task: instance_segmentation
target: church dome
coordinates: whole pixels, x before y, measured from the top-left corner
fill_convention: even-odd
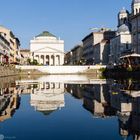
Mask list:
[[[37,37],[57,37],[51,33],[47,31],[43,31],[42,33],[36,36]]]
[[[123,33],[130,32],[130,30],[128,26],[129,25],[124,24],[122,25],[118,28],[118,33]]]
[[[45,110],[43,111],[38,111],[42,113],[44,114],[42,115],[48,116],[56,110]]]

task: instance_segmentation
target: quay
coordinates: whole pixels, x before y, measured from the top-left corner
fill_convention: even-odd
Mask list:
[[[69,74],[96,74],[100,73],[100,71],[99,73],[100,69],[106,68],[106,66],[99,66],[101,65],[95,66],[91,65],[83,66],[29,66],[31,65],[24,66],[20,65],[16,65],[16,69],[22,71],[24,71],[26,75],[28,72],[28,74],[32,74],[33,71],[37,71],[43,74],[64,74],[62,75]]]
[[[54,83],[54,82],[57,83],[74,84],[81,84],[79,85],[86,84],[106,84],[108,81],[105,79],[98,79],[95,77],[90,77],[92,76],[88,77],[87,75],[62,75],[64,76],[60,75],[47,75],[45,76],[45,75],[36,79],[32,79],[32,78],[30,79],[16,80],[16,85],[24,85],[28,84],[26,85],[32,84],[30,85],[35,84],[42,82],[41,83],[43,82]]]

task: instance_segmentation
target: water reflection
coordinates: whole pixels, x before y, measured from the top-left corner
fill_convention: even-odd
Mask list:
[[[138,81],[126,80],[128,81],[124,80],[126,81],[120,81],[115,83],[110,86],[111,98],[111,106],[112,106],[117,109],[117,114],[119,122],[120,134],[125,137],[129,136],[130,134],[133,135],[133,136],[135,140],[139,140],[140,138],[140,84]]]
[[[12,86],[8,88],[0,88],[0,121],[4,121],[12,117],[17,109],[19,108],[20,104],[20,96],[18,91],[14,85],[12,88]]]
[[[131,135],[132,135],[134,140],[140,140],[140,82],[136,81],[129,80],[119,81],[114,81],[112,80],[108,82],[110,83],[104,84],[84,85],[75,85],[67,84],[66,87],[67,90],[70,94],[78,99],[83,99],[83,107],[92,113],[94,117],[101,118],[106,118],[116,116],[118,117],[119,131],[120,135],[125,139]]]
[[[93,119],[103,119],[105,120],[111,118],[117,118],[119,133],[124,139],[130,138],[134,140],[140,140],[140,82],[129,79],[130,80],[122,80],[118,81],[112,80],[97,80],[93,81],[93,80],[88,83],[88,80],[84,79],[79,82],[77,81],[70,81],[66,80],[66,82],[61,79],[61,83],[57,78],[57,82],[53,82],[53,80],[49,77],[51,79],[51,83],[49,80],[30,80],[32,79],[26,80],[16,80],[9,85],[5,84],[6,85],[0,85],[0,121],[4,121],[12,117],[17,109],[20,107],[21,98],[23,94],[29,94],[30,98],[30,105],[34,108],[36,112],[40,112],[45,115],[49,115],[54,112],[60,109],[64,109],[67,103],[65,100],[65,96],[68,94],[82,102],[81,106],[87,111],[91,112]]]
[[[38,84],[37,83],[36,88],[33,88],[31,95],[31,106],[35,107],[35,111],[36,110],[43,113],[44,115],[48,115],[52,112],[58,109],[60,109],[65,106],[64,97],[64,84],[60,83],[52,83],[42,82]]]
[[[83,99],[83,104],[84,108],[90,111],[94,116],[95,117],[100,117],[111,116],[115,115],[115,112],[110,105],[110,98],[109,87],[107,84],[97,84],[91,85],[93,84],[85,85],[73,85],[67,84],[66,87],[67,90],[70,94],[79,99]]]

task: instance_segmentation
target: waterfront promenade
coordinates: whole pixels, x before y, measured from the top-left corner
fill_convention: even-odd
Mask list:
[[[98,73],[99,70],[103,68],[106,68],[106,66],[99,66],[101,65],[93,66],[94,65],[90,66],[92,65],[82,66],[23,66],[17,65],[16,68],[17,69],[19,70],[29,72],[27,73],[31,74],[31,71],[34,70],[38,71],[45,74],[79,74],[94,73]]]
[[[57,83],[63,83],[68,84],[66,83],[73,84],[82,84],[80,85],[85,84],[106,84],[108,81],[105,79],[98,79],[98,77],[93,77],[86,75],[47,75],[45,76],[46,75],[39,77],[35,79],[32,78],[28,79],[16,80],[16,84],[19,85],[24,85],[28,83],[29,84],[35,84],[41,82],[46,82],[50,83],[48,82],[52,83],[54,82]]]

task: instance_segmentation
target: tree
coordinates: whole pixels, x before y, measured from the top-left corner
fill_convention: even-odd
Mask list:
[[[31,59],[29,57],[27,60],[27,64],[31,65]]]
[[[79,62],[80,65],[86,65],[86,61],[85,58],[82,57]]]
[[[34,59],[32,62],[30,58],[28,60],[27,58],[27,63],[30,65],[38,65],[39,63],[38,64],[37,60]]]
[[[32,63],[32,65],[38,65],[40,63],[36,62],[38,61],[34,59]]]

